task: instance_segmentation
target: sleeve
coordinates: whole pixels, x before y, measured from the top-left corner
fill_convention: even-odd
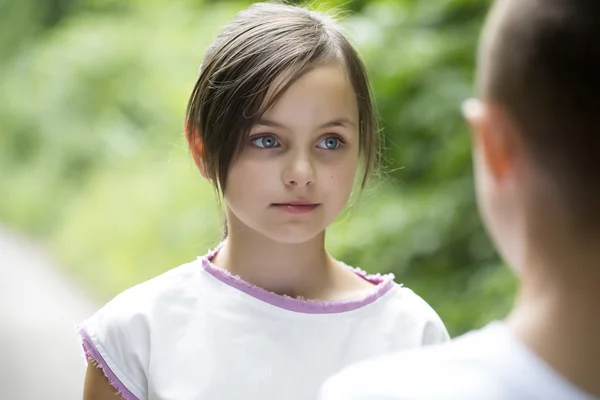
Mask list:
[[[449,334],[444,324],[438,315],[431,308],[431,315],[425,323],[423,330],[422,343],[423,346],[448,342],[450,338]]]
[[[402,300],[405,306],[404,311],[412,316],[410,321],[416,327],[418,336],[413,344],[418,347],[444,343],[450,340],[449,334],[442,320],[435,310],[421,297],[409,288],[402,287],[404,295]]]
[[[146,375],[149,352],[149,337],[146,319],[142,312],[133,312],[131,305],[120,294],[78,327],[78,332],[81,339],[86,359],[101,368],[110,383],[125,400],[141,400],[147,398],[147,380]]]

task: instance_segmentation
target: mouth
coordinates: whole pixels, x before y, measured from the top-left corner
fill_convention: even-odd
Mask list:
[[[319,207],[321,203],[314,203],[299,201],[298,202],[294,201],[295,202],[279,203],[273,203],[271,206],[282,211],[287,212],[293,214],[303,214],[311,212]]]

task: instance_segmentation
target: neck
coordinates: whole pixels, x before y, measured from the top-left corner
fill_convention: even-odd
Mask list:
[[[541,257],[529,256],[521,278],[521,288],[514,311],[507,320],[508,326],[520,340],[557,372],[582,390],[600,397],[600,383],[598,377],[600,354],[600,316],[598,309],[600,302],[600,254],[582,256],[580,252],[567,252],[559,248],[551,256]]]
[[[307,242],[290,244],[278,242],[267,237],[244,226],[237,226],[230,231],[223,247],[214,259],[213,263],[248,282],[264,289],[278,294],[311,299],[317,299],[325,297],[326,288],[331,287],[338,267],[336,262],[326,251],[324,246],[325,238],[325,232],[321,233]]]

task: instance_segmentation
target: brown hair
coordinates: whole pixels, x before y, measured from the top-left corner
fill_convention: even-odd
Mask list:
[[[557,192],[573,216],[579,229],[600,228],[600,85],[600,3],[596,0],[496,0],[481,43],[479,90],[486,100],[495,101],[505,107],[518,126],[529,151],[557,188]]]
[[[359,110],[359,123],[360,147],[365,163],[365,170],[362,182],[363,187],[371,172],[378,164],[379,153],[378,124],[364,65],[355,50],[341,32],[340,28],[329,16],[295,6],[267,3],[257,3],[239,13],[235,19],[223,28],[205,54],[200,73],[188,103],[186,122],[186,135],[196,162],[202,162],[207,173],[221,194],[225,191],[229,169],[245,144],[249,131],[262,114],[271,107],[291,84],[310,69],[331,62],[337,62],[344,68],[356,94]]]

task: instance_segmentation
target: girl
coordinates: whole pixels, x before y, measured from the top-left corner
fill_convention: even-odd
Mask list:
[[[393,275],[370,276],[333,258],[324,248],[325,229],[342,212],[349,198],[361,158],[364,162],[363,186],[375,164],[378,148],[377,131],[371,96],[363,64],[336,24],[326,17],[300,7],[255,3],[224,28],[207,51],[187,109],[186,136],[200,173],[216,185],[226,210],[227,236],[221,244],[204,256],[121,293],[82,325],[79,330],[88,359],[84,399],[113,399],[115,390],[125,399],[314,399],[323,380],[349,363],[381,354],[448,340],[448,333],[436,313],[417,295],[393,282]]]

